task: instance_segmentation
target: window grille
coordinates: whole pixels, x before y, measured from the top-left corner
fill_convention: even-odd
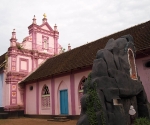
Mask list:
[[[48,86],[45,85],[42,90],[42,96],[41,100],[42,104],[41,103],[42,107],[43,108],[49,108],[50,106],[50,94]]]
[[[79,99],[79,103],[83,95],[83,85],[87,78],[85,78],[80,82],[78,91]]]

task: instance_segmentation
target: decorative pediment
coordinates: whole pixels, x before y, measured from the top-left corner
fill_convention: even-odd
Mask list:
[[[40,28],[45,30],[52,31],[53,31],[53,30],[50,25],[46,22],[47,23],[45,23],[41,25],[40,24]]]

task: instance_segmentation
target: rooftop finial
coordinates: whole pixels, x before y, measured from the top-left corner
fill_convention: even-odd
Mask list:
[[[68,47],[68,51],[71,50],[71,46],[69,42]]]
[[[54,30],[55,31],[57,31],[57,25],[55,23]]]
[[[16,34],[15,29],[13,29],[12,36],[12,38],[16,39]]]
[[[44,18],[46,18],[46,14],[45,13],[43,14]]]
[[[46,14],[44,12],[43,16],[45,17],[41,20],[43,20],[43,24],[47,22]]]
[[[33,24],[36,24],[36,19],[34,14],[33,20]]]
[[[12,36],[10,40],[10,46],[16,46],[16,41],[17,41],[16,37],[16,33],[15,29],[13,29]]]

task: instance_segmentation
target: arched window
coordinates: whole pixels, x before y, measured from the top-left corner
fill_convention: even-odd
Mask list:
[[[80,106],[80,102],[82,95],[83,97],[83,85],[85,81],[87,78],[85,77],[83,77],[80,82],[79,85],[78,92],[79,100],[79,104]]]
[[[42,36],[42,49],[47,50],[49,49],[49,38],[45,36]]]
[[[48,40],[44,39],[44,49],[48,49]]]
[[[137,74],[135,62],[134,54],[132,50],[130,49],[128,49],[128,59],[130,66],[130,77],[135,80],[137,79]]]
[[[44,85],[43,90],[42,88],[42,93],[41,104],[42,108],[49,108],[50,106],[50,94],[49,89],[47,85]]]

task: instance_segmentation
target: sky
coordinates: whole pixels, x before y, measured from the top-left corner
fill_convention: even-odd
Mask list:
[[[6,52],[10,44],[10,40],[13,29],[16,29],[16,36],[18,42],[22,42],[23,38],[29,35],[28,32],[28,26],[32,24],[32,20],[34,15],[36,16],[36,21],[38,25],[42,25],[43,14],[46,13],[48,22],[52,28],[57,24],[59,33],[59,38],[58,42],[59,42],[61,46],[67,50],[68,45],[70,42],[71,48],[74,48],[96,40],[100,38],[104,37],[117,32],[131,27],[148,21],[150,20],[150,0],[0,0],[0,55]]]

